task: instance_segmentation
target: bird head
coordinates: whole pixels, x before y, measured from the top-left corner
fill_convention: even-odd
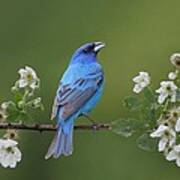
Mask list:
[[[96,58],[98,53],[101,49],[105,47],[105,43],[101,42],[90,42],[92,43],[87,43],[83,45],[75,51],[75,52],[72,57],[72,62],[80,62],[84,63],[88,62],[92,62],[97,60]]]

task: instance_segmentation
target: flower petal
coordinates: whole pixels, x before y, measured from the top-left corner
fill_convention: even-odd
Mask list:
[[[134,88],[133,89],[134,92],[136,93],[140,93],[142,91],[142,87],[138,84],[135,84]]]
[[[168,129],[168,126],[162,125],[161,125],[157,128],[159,129],[155,129],[157,130],[152,133],[149,135],[153,138],[158,137],[161,137],[164,133],[164,131]]]
[[[36,73],[31,67],[27,66],[25,68],[33,77],[35,80],[37,77]]]
[[[23,88],[27,86],[28,84],[28,82],[24,79],[20,79],[18,82],[20,88]]]
[[[180,145],[176,145],[175,147],[174,145],[174,150],[179,153],[180,151]]]
[[[21,78],[24,78],[26,76],[27,72],[25,69],[21,69],[17,72],[19,73]]]
[[[176,163],[179,168],[180,166],[180,157],[176,159]]]
[[[176,160],[177,156],[177,154],[175,150],[171,150],[166,157],[167,160],[170,161]]]
[[[158,148],[159,152],[160,152],[164,151],[168,142],[168,139],[167,138],[164,138],[160,139],[158,146]]]
[[[168,94],[160,94],[158,98],[158,103],[160,104],[164,103],[164,102],[168,96]]]
[[[176,123],[175,128],[176,132],[180,132],[180,119],[179,117]]]

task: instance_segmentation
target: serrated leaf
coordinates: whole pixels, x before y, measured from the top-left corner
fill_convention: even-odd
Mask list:
[[[133,133],[134,133],[141,129],[143,125],[142,122],[138,121],[140,120],[134,119],[121,119],[117,120],[113,122],[112,123],[112,131],[117,134],[121,135],[125,137],[129,137],[133,135]]]
[[[141,106],[141,102],[138,98],[129,96],[130,97],[126,97],[124,100],[124,106],[130,110],[134,110],[140,107]]]
[[[142,135],[137,139],[137,144],[140,149],[147,151],[156,151],[157,149],[158,144],[158,140],[156,139],[151,138],[149,134],[147,133],[146,133]]]

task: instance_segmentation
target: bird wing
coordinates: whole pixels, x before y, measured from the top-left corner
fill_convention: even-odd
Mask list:
[[[85,78],[82,78],[82,77],[74,81],[73,83],[69,84],[61,84],[60,88],[57,91],[56,98],[55,98],[52,112],[51,119],[53,119],[57,116],[58,112],[62,112],[60,114],[60,118],[63,120],[65,120],[80,109],[96,92],[103,82],[103,73],[100,69],[100,71],[88,74],[87,74]]]

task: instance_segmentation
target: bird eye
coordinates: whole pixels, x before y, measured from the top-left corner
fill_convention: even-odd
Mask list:
[[[91,49],[94,50],[95,47],[95,43],[94,43],[91,45]]]
[[[82,52],[86,53],[90,52],[94,50],[95,44],[94,43],[92,44],[82,50],[84,51]]]
[[[83,49],[84,54],[85,53],[88,53],[89,49],[87,48]]]

